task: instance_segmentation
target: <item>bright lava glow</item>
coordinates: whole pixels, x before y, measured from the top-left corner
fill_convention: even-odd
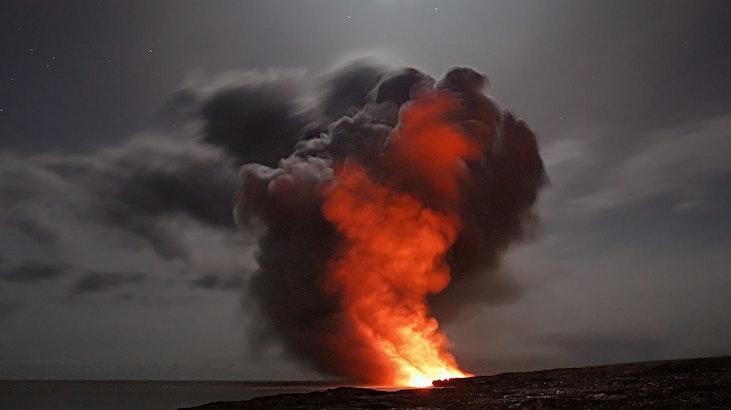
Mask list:
[[[457,378],[469,377],[474,375],[463,372],[457,369],[451,369],[443,368],[439,369],[435,368],[426,370],[427,374],[411,366],[407,366],[403,369],[406,373],[406,378],[403,379],[397,384],[409,387],[423,388],[432,386],[433,381],[438,380]]]
[[[392,139],[384,160],[407,167],[432,189],[430,196],[433,202],[443,204],[437,208],[429,208],[418,196],[372,179],[367,170],[354,160],[337,169],[335,182],[325,193],[324,214],[345,238],[345,245],[330,262],[325,288],[340,299],[343,308],[342,317],[355,341],[360,357],[367,358],[361,377],[365,380],[386,385],[421,387],[431,386],[433,380],[464,377],[470,375],[460,370],[456,360],[449,350],[451,343],[431,314],[427,301],[428,295],[438,293],[446,288],[450,280],[450,271],[445,259],[447,252],[457,238],[462,225],[458,214],[449,209],[458,202],[460,191],[457,179],[462,171],[461,161],[480,152],[479,147],[443,118],[456,102],[448,97],[437,94],[423,97],[402,113],[401,127]]]

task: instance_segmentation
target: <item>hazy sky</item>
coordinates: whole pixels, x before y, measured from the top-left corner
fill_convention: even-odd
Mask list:
[[[453,65],[468,65],[490,76],[489,93],[528,122],[537,135],[551,183],[539,200],[542,227],[534,242],[511,249],[501,275],[515,282],[516,297],[472,306],[446,329],[465,368],[478,373],[637,360],[731,354],[731,160],[731,5],[726,1],[175,1],[2,1],[0,21],[0,378],[132,378],[299,379],[319,376],[282,356],[276,347],[252,357],[246,350],[246,323],[260,320],[249,312],[242,288],[255,267],[253,235],[235,230],[217,211],[230,208],[229,196],[207,197],[207,187],[233,193],[239,183],[234,171],[219,163],[217,153],[196,144],[197,124],[180,113],[182,89],[208,90],[243,71],[288,68],[305,83],[316,84],[319,74],[348,59],[370,54],[394,66],[415,66],[437,77]],[[170,192],[181,193],[185,200],[170,200]]]

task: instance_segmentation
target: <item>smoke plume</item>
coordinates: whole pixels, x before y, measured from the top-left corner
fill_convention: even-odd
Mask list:
[[[546,178],[534,133],[520,120],[483,93],[488,78],[468,67],[450,69],[439,81],[414,68],[394,70],[360,61],[330,74],[314,106],[300,108],[281,91],[265,84],[254,92],[232,89],[206,100],[201,109],[206,118],[206,141],[224,146],[239,157],[241,184],[234,211],[238,225],[259,231],[258,267],[247,289],[262,317],[255,344],[275,337],[290,354],[322,372],[361,382],[410,385],[429,384],[431,379],[466,375],[449,352],[450,343],[436,321],[452,319],[467,298],[474,298],[474,283],[498,269],[501,255],[512,244],[528,237],[537,219],[531,209]],[[281,154],[289,144],[293,152]]]

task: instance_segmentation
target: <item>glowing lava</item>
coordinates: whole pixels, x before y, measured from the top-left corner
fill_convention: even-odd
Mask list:
[[[330,262],[325,287],[341,300],[343,320],[348,321],[359,342],[373,352],[373,363],[384,363],[379,374],[364,374],[363,379],[379,384],[421,387],[430,386],[433,380],[470,376],[461,370],[449,350],[451,343],[429,311],[427,296],[441,291],[449,284],[450,272],[445,260],[445,255],[456,239],[460,230],[460,220],[455,209],[459,199],[459,179],[464,169],[464,161],[478,158],[481,152],[479,144],[463,134],[458,126],[447,119],[459,103],[447,95],[434,93],[421,97],[402,111],[400,127],[392,137],[383,158],[386,162],[407,170],[408,180],[376,182],[360,164],[352,160],[337,168],[335,181],[325,193],[324,216],[336,226],[346,243]]]

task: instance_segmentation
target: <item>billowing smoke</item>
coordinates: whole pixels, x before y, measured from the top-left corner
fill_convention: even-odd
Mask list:
[[[419,384],[416,373],[432,377],[460,375],[445,335],[440,332],[435,319],[450,320],[466,302],[482,291],[474,286],[498,269],[501,256],[510,245],[529,236],[537,220],[531,209],[546,178],[533,131],[484,93],[488,78],[468,67],[452,68],[438,81],[413,67],[395,70],[360,61],[330,74],[314,105],[296,101],[296,93],[269,85],[265,79],[255,87],[229,88],[206,100],[201,108],[206,120],[206,141],[226,147],[243,163],[235,211],[238,225],[259,231],[258,269],[247,290],[261,313],[254,344],[263,344],[272,338],[280,341],[288,353],[327,374],[373,383]],[[389,244],[394,235],[403,235],[403,244],[411,243],[415,234],[436,242],[424,265],[416,258],[405,268],[396,267],[421,246]],[[380,315],[426,337],[426,342],[405,342],[407,334],[381,328],[394,324],[373,318]],[[441,370],[429,371],[413,357],[429,355],[422,347],[425,343],[435,348]],[[484,298],[501,297],[499,289],[484,289]],[[405,229],[396,230],[389,224],[397,224]],[[391,304],[384,312],[377,306]],[[423,291],[413,291],[423,283]]]

